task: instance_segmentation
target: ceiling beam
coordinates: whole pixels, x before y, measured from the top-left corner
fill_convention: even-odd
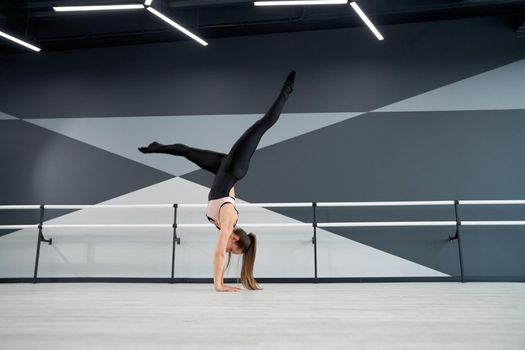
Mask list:
[[[501,8],[507,6],[525,4],[525,0],[400,0],[396,1],[386,0],[362,0],[359,3],[362,8],[370,11],[376,15],[406,13],[437,10],[442,9],[463,9],[492,6]],[[101,0],[46,0],[42,1],[28,1],[15,5],[19,8],[31,11],[31,17],[51,17],[61,15],[52,10],[53,6],[60,6],[89,5],[100,4]],[[153,1],[165,2],[165,6],[175,9],[187,9],[229,7],[253,7],[253,0],[155,0]],[[122,4],[126,0],[104,0],[104,4]],[[129,3],[143,3],[143,0],[128,0]],[[9,5],[4,6],[0,4],[0,19],[2,10]]]
[[[185,21],[185,25],[198,31],[200,30],[211,38],[235,35],[244,35],[291,31],[349,27],[362,24],[352,11],[340,11],[328,6],[315,9],[307,6],[297,8],[277,9],[258,11],[252,4],[253,0],[153,0],[160,4],[164,1],[174,15],[178,14]],[[51,47],[67,47],[73,42],[78,42],[78,46],[83,47],[81,41],[87,42],[86,47],[97,47],[96,40],[103,42],[106,38],[117,37],[124,43],[140,43],[166,41],[173,29],[152,25],[147,22],[143,25],[126,27],[124,19],[120,19],[123,25],[121,30],[116,30],[113,25],[97,24],[96,30],[90,31],[73,30],[69,31],[61,24],[65,14],[54,12],[51,6],[58,5],[100,4],[101,0],[26,0],[22,2],[0,2],[0,27],[9,28],[14,32],[27,33],[29,38],[47,43]],[[380,25],[484,16],[499,16],[525,12],[525,0],[358,0],[365,12],[373,14]],[[525,35],[523,25],[517,31],[516,29],[523,19],[518,17],[518,21],[513,23],[512,28],[520,38]],[[105,4],[140,3],[143,0],[104,0]],[[91,17],[82,17],[82,25],[88,25]],[[139,23],[141,17],[134,17],[133,24]]]
[[[184,0],[180,1],[168,1],[168,7],[173,8],[186,8],[207,7],[215,7],[236,6],[245,5],[249,6],[253,6],[253,0]]]

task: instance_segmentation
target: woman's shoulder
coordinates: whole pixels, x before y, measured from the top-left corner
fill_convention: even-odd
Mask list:
[[[222,205],[221,210],[221,216],[223,212],[226,213],[231,213],[237,215],[237,211],[234,202],[226,202]]]
[[[219,215],[220,223],[221,223],[221,228],[224,224],[234,226],[237,220],[238,216],[238,212],[236,208],[235,207],[234,203],[228,202],[222,205]]]

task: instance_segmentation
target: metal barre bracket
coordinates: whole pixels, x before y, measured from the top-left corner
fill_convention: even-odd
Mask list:
[[[178,228],[177,219],[177,210],[179,205],[176,203],[173,204],[174,212],[174,217],[173,230],[174,240],[178,246],[179,244],[180,246],[181,240],[179,236],[178,238],[177,231],[177,226]]]
[[[459,227],[461,226],[461,222],[458,215],[458,208],[459,202],[460,201],[456,200],[454,202],[455,215],[456,223],[456,231],[454,236],[452,237],[451,238],[449,234],[449,241],[459,239]]]
[[[52,238],[46,239],[45,238],[42,233],[39,233],[40,239],[40,243],[45,242],[46,242],[50,245],[52,245]],[[39,229],[41,229],[41,227],[39,224]]]
[[[316,228],[318,227],[317,224],[317,216],[316,214],[317,202],[312,202],[313,215],[312,226],[314,230],[314,234],[312,237],[312,244],[316,245]]]
[[[39,231],[39,243],[45,242],[49,244],[50,246],[52,243],[52,238],[46,239],[45,238],[42,232],[43,226],[44,213],[45,205],[41,204],[43,205],[40,205],[40,219],[38,227]]]

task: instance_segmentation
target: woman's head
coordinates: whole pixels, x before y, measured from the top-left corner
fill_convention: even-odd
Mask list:
[[[235,228],[227,244],[226,252],[230,253],[227,266],[229,265],[231,253],[243,255],[241,273],[240,279],[242,284],[248,289],[255,290],[260,289],[256,281],[253,276],[253,270],[256,254],[256,237],[253,233],[247,234],[242,228]]]

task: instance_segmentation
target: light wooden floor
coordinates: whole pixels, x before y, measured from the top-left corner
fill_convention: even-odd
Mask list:
[[[525,283],[397,283],[363,284],[265,284],[263,292],[215,293],[210,285],[168,284],[68,284],[0,284],[0,346],[1,350],[20,349],[284,349],[481,349],[525,349]]]

